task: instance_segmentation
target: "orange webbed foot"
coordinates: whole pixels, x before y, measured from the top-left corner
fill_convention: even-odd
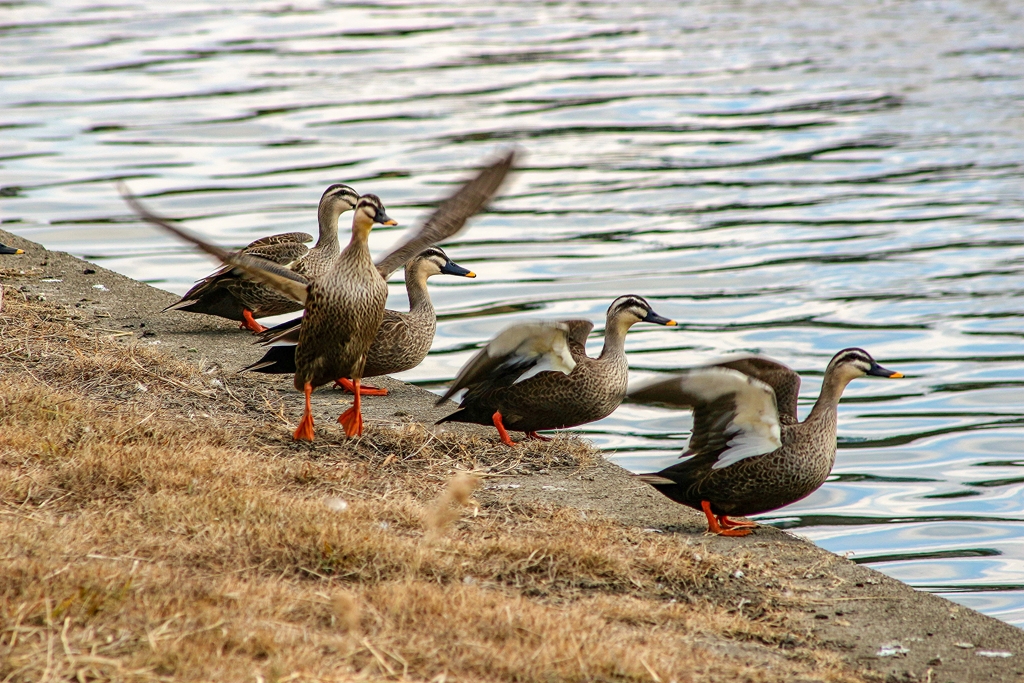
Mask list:
[[[745,525],[750,524],[752,527],[757,525],[750,523],[736,523],[730,520],[720,524],[719,517],[712,512],[710,501],[701,501],[701,509],[704,512],[708,522],[708,532],[713,534],[725,536],[740,537],[751,534],[751,529]],[[723,515],[721,519],[726,520],[726,516]]]
[[[297,440],[314,441],[313,419],[311,411],[311,399],[312,387],[310,383],[304,384],[305,402],[305,410],[302,418],[297,428],[293,434],[293,440]]]
[[[344,412],[339,416],[338,421],[343,426],[347,437],[361,436],[363,432],[363,420],[360,412],[354,406]]]
[[[381,388],[367,385],[367,386],[360,385],[359,393],[364,396],[387,396],[389,391],[385,388]],[[335,383],[335,388],[339,388],[349,393],[355,393],[355,387],[352,381],[347,378],[339,378]]]
[[[496,411],[492,416],[492,421],[499,434],[501,441],[508,446],[513,447],[516,445],[512,440],[508,432],[504,426],[500,411]]]
[[[527,438],[544,442],[548,442],[553,441],[551,437],[544,436],[539,434],[535,431],[531,431],[526,433]]]
[[[753,529],[758,526],[755,522],[747,521],[739,521],[731,519],[725,515],[720,515],[719,520],[720,524],[723,528],[728,529],[738,528],[743,529]]]
[[[363,421],[361,413],[361,392],[360,381],[358,379],[353,380],[354,400],[352,407],[344,412],[339,416],[338,421],[343,427],[347,437],[361,436],[363,432]]]
[[[240,329],[247,329],[251,331],[255,334],[263,333],[267,328],[260,324],[254,319],[252,311],[248,309],[244,309],[242,314],[244,319],[240,325]]]

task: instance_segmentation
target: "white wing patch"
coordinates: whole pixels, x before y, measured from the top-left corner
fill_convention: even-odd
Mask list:
[[[528,323],[510,328],[502,333],[487,346],[488,353],[492,358],[507,357],[509,364],[537,359],[537,364],[516,379],[516,384],[545,371],[556,371],[569,375],[577,364],[571,355],[567,342],[568,326],[562,323]]]
[[[781,447],[781,433],[774,391],[768,384],[732,369],[712,366],[690,370],[680,375],[630,391],[630,396],[639,401],[650,401],[682,406],[705,406],[721,399],[731,398],[734,405],[734,413],[730,416],[728,411],[716,416],[714,431],[721,430],[722,436],[727,437],[726,446],[711,469],[722,469],[747,458],[769,453]]]
[[[725,434],[731,437],[727,444],[728,448],[719,455],[712,469],[722,469],[748,458],[773,452],[781,446],[781,432],[776,404],[773,390],[767,384],[735,371],[729,371],[743,378],[744,386],[733,394],[737,410],[725,430]]]

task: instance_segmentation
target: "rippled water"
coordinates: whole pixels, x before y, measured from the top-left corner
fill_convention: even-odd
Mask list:
[[[512,142],[529,153],[506,195],[447,251],[481,275],[474,281],[435,278],[431,287],[442,319],[432,356],[406,378],[434,388],[450,378],[479,342],[522,317],[587,316],[600,322],[611,298],[629,291],[649,297],[659,312],[682,321],[678,330],[638,324],[627,342],[636,375],[706,362],[728,352],[757,350],[789,364],[803,373],[802,411],[810,409],[827,359],[843,346],[862,346],[908,379],[854,381],[840,409],[840,451],[833,478],[811,498],[765,517],[902,580],[1018,624],[1024,624],[1024,183],[1024,16],[1014,3],[952,1],[893,3],[799,2],[607,3],[294,3],[224,2],[99,4],[13,1],[0,4],[0,214],[6,229],[179,293],[211,268],[209,261],[130,218],[110,180],[123,177],[157,209],[228,245],[273,232],[315,229],[315,203],[328,183],[343,182],[383,197],[391,215],[407,226],[471,166]],[[680,412],[630,405],[584,430],[619,462],[637,471],[670,464],[686,441],[689,418]],[[375,231],[372,246],[383,249],[401,233],[396,229]],[[402,305],[402,285],[394,285],[393,304]]]

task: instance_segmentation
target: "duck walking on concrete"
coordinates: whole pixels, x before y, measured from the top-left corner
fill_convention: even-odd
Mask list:
[[[597,358],[586,356],[585,343],[593,325],[587,320],[573,320],[519,324],[504,330],[466,363],[438,404],[442,403],[462,389],[467,390],[457,411],[438,421],[494,425],[503,443],[513,446],[508,430],[522,431],[532,438],[542,438],[537,431],[572,427],[604,418],[616,409],[627,393],[628,365],[624,348],[625,334],[638,321],[672,326],[676,323],[655,313],[647,301],[637,295],[626,295],[613,301],[607,312],[604,348]]]
[[[774,510],[806,497],[822,485],[833,468],[837,446],[837,404],[848,382],[863,375],[898,378],[904,375],[881,367],[865,350],[850,347],[837,353],[827,366],[818,400],[803,423],[797,419],[796,402],[800,381],[798,374],[784,365],[759,356],[689,370],[628,392],[631,400],[693,408],[693,431],[685,456],[690,458],[656,473],[637,476],[673,500],[705,513],[710,533],[731,536],[746,536],[757,524],[730,520],[729,516],[745,516]]]

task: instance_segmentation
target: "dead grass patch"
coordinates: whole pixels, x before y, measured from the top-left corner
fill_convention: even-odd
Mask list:
[[[163,354],[78,329],[58,307],[9,297],[0,320],[0,538],[0,681],[73,680],[324,680],[372,679],[546,681],[741,681],[858,680],[835,656],[805,643],[787,629],[787,607],[779,593],[753,588],[772,576],[772,567],[760,558],[717,556],[700,543],[647,533],[567,508],[475,502],[471,494],[476,475],[516,468],[582,463],[592,452],[574,438],[527,446],[513,454],[485,440],[400,424],[353,442],[324,440],[312,448],[287,442],[277,396],[263,385],[221,377]]]

